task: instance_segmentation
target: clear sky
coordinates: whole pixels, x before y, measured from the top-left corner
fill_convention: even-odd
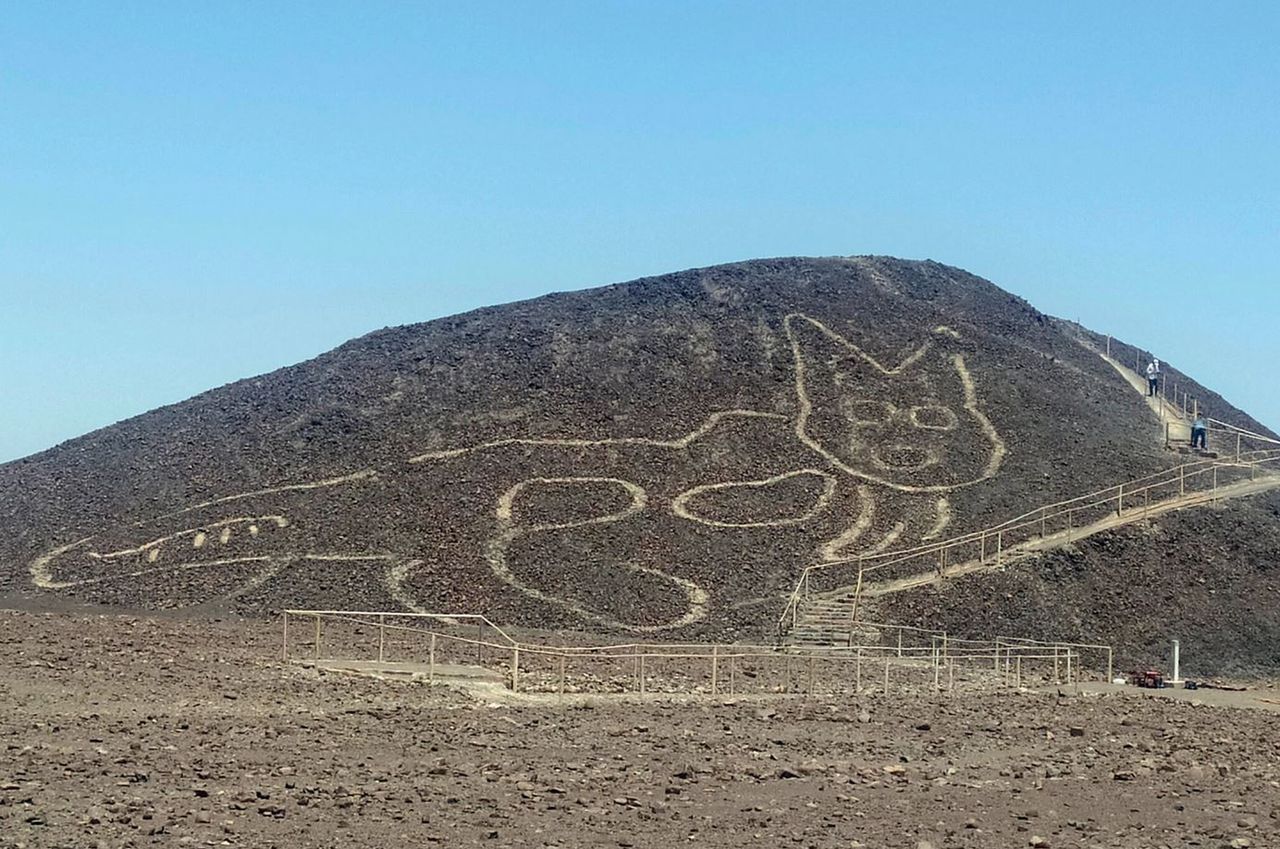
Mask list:
[[[489,304],[697,266],[763,256],[873,253],[940,260],[980,274],[1051,312],[1151,348],[1272,425],[1280,426],[1274,372],[1280,351],[1280,3],[627,2],[47,3],[8,2],[0,19],[0,462],[214,386],[308,358],[359,334]]]

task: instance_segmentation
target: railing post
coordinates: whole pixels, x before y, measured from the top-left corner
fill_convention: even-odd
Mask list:
[[[1117,516],[1121,516],[1123,512],[1123,484],[1118,485],[1117,508]]]
[[[429,653],[429,681],[433,683],[435,679],[436,657],[437,635],[433,632],[430,636]]]
[[[1040,535],[1042,539],[1046,537],[1046,523],[1047,505],[1041,507],[1041,522]]]
[[[321,617],[317,614],[315,617],[315,635],[314,658],[317,662],[320,657],[321,635]]]
[[[718,686],[718,663],[719,659],[718,652],[718,646],[713,646],[711,660],[711,693],[713,696],[717,694]]]
[[[980,533],[980,554],[979,561],[980,565],[985,565],[985,553],[986,549],[985,538],[985,530]]]
[[[1185,464],[1179,466],[1179,490],[1180,496],[1185,495]]]
[[[897,656],[901,659],[903,652],[903,634],[904,630],[902,626],[899,626],[897,636]]]
[[[860,594],[863,583],[864,572],[862,562],[862,557],[860,556],[858,562],[858,575],[855,587],[854,598],[850,615],[851,619],[851,625],[857,622],[858,610],[860,602]]]
[[[1000,568],[1002,560],[1002,531],[997,531],[997,538],[996,566]]]
[[[642,697],[646,692],[646,655],[642,652],[639,657],[639,692]]]
[[[512,646],[512,661],[511,688],[513,692],[518,692],[519,684],[519,646]]]
[[[562,653],[559,657],[559,678],[558,695],[562,698],[565,692],[566,672],[566,655]],[[714,693],[714,684],[713,691]]]
[[[288,662],[288,612],[283,610],[282,637],[282,662]]]
[[[1237,463],[1240,461],[1241,451],[1241,434],[1237,432],[1236,450],[1236,454],[1235,459]]]
[[[940,655],[936,635],[932,639],[932,659],[934,678],[934,690],[937,691],[940,685]]]
[[[385,655],[385,614],[379,614],[379,632],[378,655],[378,662],[383,664]]]

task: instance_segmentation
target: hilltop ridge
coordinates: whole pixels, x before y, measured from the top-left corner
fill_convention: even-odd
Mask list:
[[[1052,318],[976,275],[934,262],[875,257],[757,259],[561,294],[370,333],[307,362],[221,387],[0,467],[0,591],[138,608],[211,607],[257,612],[295,606],[485,611],[502,620],[547,627],[713,636],[758,634],[803,567],[820,559],[896,547],[981,527],[1040,504],[1155,471],[1174,462],[1157,439],[1155,416],[1112,367],[1085,346],[1089,331]],[[1263,425],[1223,402],[1215,416],[1267,434]]]

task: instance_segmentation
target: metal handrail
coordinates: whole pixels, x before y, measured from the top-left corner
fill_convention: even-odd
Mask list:
[[[1157,487],[1178,483],[1185,488],[1186,481],[1208,473],[1214,473],[1216,491],[1216,471],[1222,468],[1255,468],[1280,460],[1280,450],[1269,449],[1249,452],[1236,460],[1206,459],[1180,465],[1169,469],[1052,504],[1043,505],[999,524],[934,543],[902,549],[812,564],[803,570],[778,620],[778,634],[787,632],[787,619],[794,626],[798,617],[799,606],[809,594],[812,576],[839,566],[859,565],[855,592],[860,592],[864,575],[904,561],[935,554],[942,555],[962,545],[984,542],[993,536],[998,542],[997,557],[1003,547],[1003,534],[1036,525],[1043,530],[1048,521],[1067,515],[1070,523],[1071,513],[1103,506],[1112,501],[1117,502],[1118,514],[1123,515],[1123,500],[1125,496],[1143,496]],[[1155,505],[1186,499],[1185,493]],[[1143,512],[1150,508],[1149,501]]]
[[[290,615],[312,617],[325,616],[348,619],[362,616],[408,618],[421,618],[441,621],[458,620],[467,620],[489,627],[506,641],[506,647],[521,645],[503,629],[481,614],[429,613],[404,611],[404,612],[345,610],[286,609],[280,612],[286,616]],[[375,622],[367,624],[379,624]]]
[[[606,654],[584,655],[564,646],[522,643],[509,645],[426,628],[394,624],[397,618],[455,622],[459,620],[488,624],[499,634],[506,633],[483,615],[412,613],[390,611],[284,610],[282,660],[290,662],[289,616],[315,619],[315,635],[309,663],[342,663],[334,657],[321,661],[321,622],[334,620],[371,628],[377,632],[377,662],[383,665],[386,632],[411,632],[430,638],[425,674],[431,682],[436,680],[439,648],[450,643],[497,650],[486,658],[502,667],[510,690],[519,691],[522,674],[541,674],[545,680],[548,670],[529,667],[529,657],[558,660],[559,693],[565,694],[566,664],[594,660],[636,663],[625,676],[635,678],[635,687],[642,696],[646,693],[646,660],[680,662],[685,673],[705,662],[709,665],[711,695],[717,695],[717,671],[728,667],[728,693],[733,695],[735,663],[746,660],[786,659],[786,683],[780,693],[814,693],[815,662],[854,664],[854,684],[859,687],[863,662],[884,662],[884,689],[888,693],[890,665],[933,670],[933,687],[942,689],[942,670],[946,668],[949,687],[957,662],[993,663],[997,672],[1004,663],[1006,682],[1012,667],[1015,684],[1021,680],[1021,661],[1053,661],[1054,680],[1059,680],[1059,661],[1065,662],[1067,684],[1072,682],[1072,670],[1082,670],[1083,650],[1106,650],[1109,677],[1112,653],[1109,646],[1000,637],[993,640],[948,639],[946,633],[901,626],[892,626],[928,634],[930,645],[903,645],[867,644],[780,651],[777,646],[738,644],[619,644],[590,647]],[[807,661],[807,685],[802,683],[805,673],[791,664]],[[478,661],[484,666],[485,655],[479,654]]]

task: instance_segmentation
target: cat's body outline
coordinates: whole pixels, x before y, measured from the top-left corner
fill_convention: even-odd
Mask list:
[[[840,560],[858,543],[863,554],[881,551],[899,542],[937,537],[952,519],[945,494],[996,475],[1006,453],[1004,442],[980,408],[980,400],[962,354],[945,356],[962,390],[961,410],[991,446],[988,458],[972,479],[922,484],[890,479],[882,469],[871,469],[865,460],[823,438],[819,430],[822,414],[839,427],[839,418],[815,411],[815,386],[809,386],[810,375],[824,368],[807,360],[802,333],[815,333],[832,348],[831,369],[838,369],[841,356],[862,363],[889,381],[916,369],[935,348],[928,339],[893,366],[883,364],[814,317],[790,312],[781,321],[794,357],[796,410],[792,414],[739,408],[711,412],[693,429],[671,438],[635,437],[577,438],[517,437],[422,453],[385,469],[368,469],[329,479],[260,489],[218,498],[131,525],[136,528],[208,509],[222,510],[236,502],[286,492],[353,486],[483,452],[520,448],[532,451],[542,448],[583,451],[635,449],[680,452],[694,447],[739,422],[784,423],[814,461],[776,472],[779,479],[807,473],[822,477],[828,502],[833,492],[851,486],[860,508],[836,535],[816,542],[811,562]],[[505,518],[501,499],[547,476],[533,475],[504,486],[494,507],[493,530],[483,544],[486,561],[496,578],[545,603],[558,605],[585,619],[632,630],[658,630],[692,624],[704,616],[710,596],[705,588],[651,564],[635,567],[679,588],[687,596],[688,608],[683,615],[654,627],[625,623],[584,607],[572,599],[553,597],[519,576],[520,570],[507,563],[503,541],[548,530],[513,525],[510,496]],[[278,575],[290,559],[384,562],[387,586],[395,600],[411,610],[425,610],[410,588],[420,553],[373,551],[310,551],[269,557],[261,569],[227,597],[239,595]],[[686,488],[657,506],[646,491],[641,506],[622,515],[588,520],[597,524],[625,521],[648,509],[663,509],[678,520],[700,521],[688,505],[694,494],[728,487],[758,485],[760,481],[704,480]],[[878,540],[866,541],[878,506],[882,511],[886,495],[930,502],[932,518],[916,532],[905,519],[883,530]],[[52,549],[31,561],[32,582],[41,589],[72,589],[112,578],[59,581],[54,576],[57,559],[89,544],[98,534]],[[121,572],[119,578],[137,578],[154,571],[204,568],[259,561],[264,558],[216,558]],[[610,471],[608,462],[586,462],[576,480],[616,480],[620,485],[639,486]],[[806,514],[803,519],[788,516],[774,524],[795,524],[813,518]],[[110,559],[114,552],[88,552],[91,558]],[[939,336],[955,336],[954,331],[940,327],[932,331]],[[902,510],[903,516],[922,514],[922,510]],[[902,419],[902,411],[894,407],[891,414]],[[825,501],[811,512],[827,509]],[[914,407],[905,414],[915,421]]]

